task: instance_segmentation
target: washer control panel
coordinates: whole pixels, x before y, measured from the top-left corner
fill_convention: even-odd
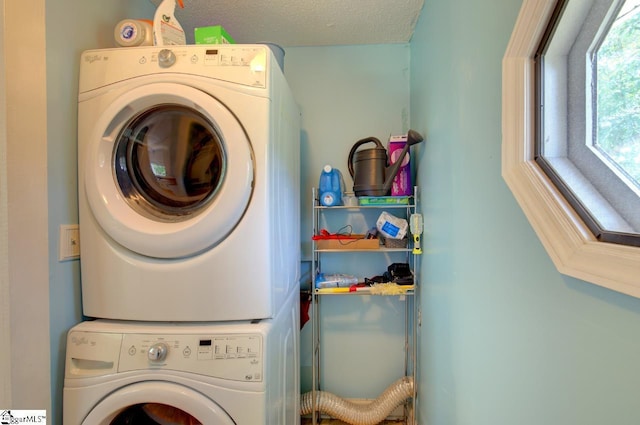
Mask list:
[[[163,74],[206,77],[253,88],[266,88],[269,70],[280,70],[269,48],[264,45],[186,45],[165,47],[154,46],[131,49],[116,48],[111,49],[88,50],[82,53],[79,81],[79,92],[82,93],[134,78],[148,76],[160,79]]]
[[[246,382],[262,382],[264,378],[264,355],[263,336],[258,333],[235,334],[231,333],[190,335],[178,334],[156,334],[92,332],[72,331],[68,337],[66,374],[68,378],[105,375],[121,372],[141,370],[168,370],[193,373],[223,379]]]
[[[118,371],[125,371],[157,368],[188,372],[238,381],[263,381],[262,336],[258,334],[184,335],[159,335],[125,334],[122,341]]]

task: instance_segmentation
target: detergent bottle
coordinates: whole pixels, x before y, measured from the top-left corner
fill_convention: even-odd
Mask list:
[[[118,23],[114,29],[114,37],[117,44],[122,47],[145,46],[153,45],[153,30],[152,28],[153,22],[149,20],[139,19],[124,19]]]
[[[157,7],[153,22],[153,31],[154,45],[158,46],[179,45],[186,45],[186,38],[183,28],[177,20],[174,15],[176,4],[176,0],[163,0]],[[177,0],[181,8],[184,8],[183,0]]]
[[[344,185],[342,176],[339,170],[334,168],[330,165],[325,165],[321,173],[319,181],[319,201],[322,206],[328,206],[326,207],[342,205],[342,194]]]

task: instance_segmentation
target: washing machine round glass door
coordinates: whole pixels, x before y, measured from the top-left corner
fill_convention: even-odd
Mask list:
[[[188,425],[236,425],[230,416],[216,403],[199,392],[181,385],[167,382],[143,382],[130,385],[111,393],[100,401],[89,413],[83,421],[83,425]]]
[[[153,83],[136,88],[121,95],[107,107],[95,125],[87,151],[84,188],[92,213],[104,231],[119,244],[142,255],[159,258],[181,258],[202,252],[219,243],[230,234],[248,207],[252,191],[254,174],[253,154],[250,141],[234,114],[215,98],[199,89],[176,83]]]

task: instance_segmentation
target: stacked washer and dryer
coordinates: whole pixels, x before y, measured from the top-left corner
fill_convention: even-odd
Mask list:
[[[275,425],[299,423],[299,181],[299,112],[278,62],[266,45],[179,46],[97,50],[83,52],[80,67],[78,115],[79,199],[83,312],[89,319],[68,332],[63,411],[64,425],[142,424]]]

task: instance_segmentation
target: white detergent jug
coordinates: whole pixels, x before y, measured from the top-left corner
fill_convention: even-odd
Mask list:
[[[117,24],[114,29],[114,38],[117,44],[122,47],[145,46],[149,46],[153,45],[153,36],[152,21],[148,20],[134,19],[124,19]]]

